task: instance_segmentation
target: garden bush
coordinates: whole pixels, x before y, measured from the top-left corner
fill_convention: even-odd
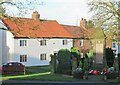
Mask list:
[[[94,55],[93,50],[89,50],[89,52],[87,54],[88,58],[89,62],[88,60],[89,64],[89,68],[91,68],[93,64],[93,59]]]
[[[119,73],[117,72],[107,72],[105,75],[107,79],[114,79],[118,77],[119,77]]]
[[[76,60],[75,59],[76,63],[75,68],[77,65],[77,69],[79,67],[80,59],[81,55],[80,57],[80,52],[77,48],[73,48],[73,46],[70,50],[72,57],[73,61],[75,58]],[[74,68],[74,67],[73,66],[73,68]]]
[[[51,72],[54,73],[56,73],[57,63],[56,57],[58,56],[54,55],[51,54],[50,56],[51,58],[50,64],[51,68]]]
[[[83,66],[83,70],[88,70],[89,68],[89,59],[86,53],[84,58],[83,62],[84,60]]]
[[[111,48],[106,48],[106,57],[107,65],[110,67],[112,67],[114,62],[114,58],[115,58],[113,51]]]
[[[118,61],[119,68],[119,72],[120,70],[120,53],[118,53],[118,59],[119,63]]]
[[[84,71],[80,68],[78,68],[74,70],[73,73],[73,77],[79,79],[83,78],[84,74]]]
[[[71,59],[71,54],[69,50],[67,49],[63,49],[59,50],[57,58],[58,62],[57,69],[57,73],[66,74],[70,74],[70,72],[73,73],[69,70],[72,70]]]

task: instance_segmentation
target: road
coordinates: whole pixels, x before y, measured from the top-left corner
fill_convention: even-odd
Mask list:
[[[120,85],[120,84],[116,84],[112,83],[114,84],[110,83],[4,83],[1,85]]]
[[[120,84],[111,83],[103,82],[94,82],[96,81],[90,82],[52,82],[38,81],[33,81],[27,80],[29,81],[24,80],[26,81],[22,80],[23,81],[17,80],[13,81],[11,80],[7,80],[9,81],[4,81],[3,80],[2,85],[120,85]]]

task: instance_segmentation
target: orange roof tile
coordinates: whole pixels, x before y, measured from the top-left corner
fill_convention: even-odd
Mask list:
[[[88,38],[87,32],[88,31],[81,28],[78,26],[74,26],[66,25],[62,25],[66,31],[67,31],[72,35],[73,35],[74,38]]]
[[[70,33],[74,38],[85,38],[83,39],[87,38],[86,39],[94,38],[94,33],[95,35],[96,29],[94,28],[90,28],[86,29],[88,28],[85,29],[78,26],[64,25],[62,25],[66,31]]]
[[[24,18],[13,18],[7,19],[3,18],[5,19],[1,19],[5,24],[8,28],[10,30],[11,30],[14,35],[15,38],[26,38],[24,37],[37,38],[35,37],[40,38],[73,38],[73,36],[65,30],[62,26],[58,24],[58,22],[54,20],[43,20],[37,21],[32,19]]]

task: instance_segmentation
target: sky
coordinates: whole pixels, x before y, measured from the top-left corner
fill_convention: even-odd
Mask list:
[[[79,25],[81,18],[85,18],[85,19],[89,20],[91,16],[88,12],[87,1],[89,0],[37,0],[35,1],[43,2],[43,5],[39,5],[35,3],[30,5],[30,7],[34,7],[34,9],[32,10],[28,10],[26,16],[25,13],[23,17],[31,18],[31,15],[33,11],[38,11],[40,14],[40,18],[43,19],[52,20],[56,20],[59,22],[57,23],[69,25],[74,25],[79,26]],[[12,6],[7,6],[6,4],[7,12],[6,10],[7,14],[8,14],[12,16],[16,16],[19,17],[20,15],[19,16],[17,8]],[[26,0],[23,0],[24,4],[25,3],[24,1]]]

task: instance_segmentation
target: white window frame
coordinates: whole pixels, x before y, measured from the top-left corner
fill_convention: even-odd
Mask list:
[[[47,54],[46,53],[42,53],[41,55],[40,53],[40,61],[42,61],[47,60]]]
[[[84,43],[83,39],[81,40],[80,41],[80,47],[82,47]]]
[[[112,48],[115,49],[116,47],[116,46],[115,42],[112,42]]]
[[[20,40],[19,43],[20,47],[28,46],[27,45],[27,40]]]
[[[27,55],[26,54],[24,55],[20,55],[20,62],[27,62]]]
[[[68,45],[68,40],[66,39],[67,40],[63,40],[62,43],[64,45]]]
[[[40,42],[40,46],[46,46],[47,45],[47,41],[45,40],[41,40]]]

